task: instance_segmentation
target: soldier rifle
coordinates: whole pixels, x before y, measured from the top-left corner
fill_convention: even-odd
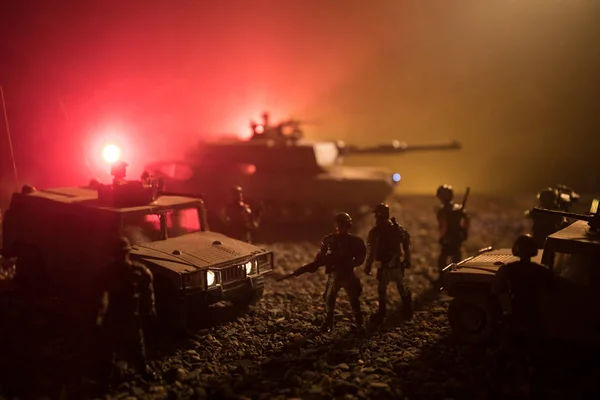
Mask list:
[[[330,264],[334,261],[331,256],[325,256],[303,266],[297,269],[293,272],[282,277],[276,280],[278,282],[295,277],[297,277],[310,272],[310,273],[315,272],[319,267]]]

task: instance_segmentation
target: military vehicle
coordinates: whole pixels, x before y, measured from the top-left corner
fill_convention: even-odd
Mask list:
[[[347,146],[342,142],[304,140],[299,121],[290,120],[279,123],[276,127],[269,126],[267,113],[262,124],[251,123],[253,134],[251,140],[226,139],[210,142],[204,141],[186,155],[183,160],[158,162],[145,167],[154,175],[161,178],[168,190],[202,193],[210,210],[229,201],[231,186],[238,185],[243,188],[246,200],[252,205],[261,204],[263,223],[274,222],[313,223],[323,219],[329,221],[333,212],[344,211],[355,215],[365,205],[371,206],[386,199],[392,192],[401,179],[400,174],[380,168],[354,167],[339,165],[343,157],[356,154],[396,154],[414,151],[459,149],[461,145],[457,142],[412,146],[395,141],[391,144],[372,147]]]
[[[600,285],[600,215],[598,211],[598,200],[594,200],[589,215],[536,208],[531,212],[562,215],[577,221],[547,237],[544,248],[531,260],[551,269],[553,278],[553,289],[543,293],[540,302],[542,306],[543,333],[551,338],[568,341],[580,341],[597,344],[600,334],[600,299],[597,295]],[[512,253],[511,249],[502,249],[494,250],[490,247],[481,250],[477,255],[447,266],[443,271],[444,290],[453,298],[449,306],[448,319],[454,335],[460,340],[466,342],[484,342],[494,337],[501,325],[502,314],[508,312],[492,292],[492,287],[496,273],[501,266],[519,260]]]
[[[96,284],[110,261],[114,244],[118,237],[125,236],[132,242],[131,258],[144,264],[153,272],[158,316],[163,325],[178,330],[185,327],[192,312],[208,305],[222,301],[230,301],[241,306],[247,306],[262,296],[266,274],[271,272],[273,265],[273,252],[209,231],[203,199],[174,193],[161,193],[153,179],[134,181],[125,180],[123,174],[107,185],[94,180],[87,187],[74,187],[40,190],[26,186],[18,193],[14,193],[4,217],[2,256],[16,259],[15,282],[23,287],[36,290],[50,288],[56,293],[72,295],[97,305],[99,289]]]

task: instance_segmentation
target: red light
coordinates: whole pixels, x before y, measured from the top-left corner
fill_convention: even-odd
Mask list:
[[[121,151],[119,147],[113,144],[109,144],[104,147],[102,151],[102,156],[105,162],[111,164],[116,162],[120,160],[121,155]]]
[[[257,134],[261,134],[264,133],[264,126],[262,125],[257,125],[255,129],[255,130]]]

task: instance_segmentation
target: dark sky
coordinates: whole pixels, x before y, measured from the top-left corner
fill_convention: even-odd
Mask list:
[[[1,2],[0,81],[4,88],[21,177],[43,184],[71,183],[95,172],[81,168],[107,131],[127,138],[128,161],[141,169],[144,159],[171,157],[203,135],[223,133],[247,133],[248,121],[269,108],[274,119],[294,117],[313,122],[305,127],[308,136],[320,139],[340,139],[364,145],[394,139],[415,143],[457,138],[465,145],[461,152],[412,154],[397,158],[347,160],[352,164],[365,163],[391,167],[401,173],[406,191],[432,191],[442,181],[461,187],[469,185],[479,191],[506,190],[535,190],[558,181],[600,189],[597,158],[600,148],[600,2],[594,0],[468,1],[329,0],[289,1],[53,1],[37,2],[12,0]]]

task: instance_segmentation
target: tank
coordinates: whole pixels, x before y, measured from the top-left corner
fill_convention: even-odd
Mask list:
[[[292,120],[283,121],[276,126],[269,125],[268,114],[263,114],[263,124],[251,123],[253,134],[250,140],[228,139],[201,142],[181,160],[153,163],[145,168],[155,176],[162,178],[167,190],[203,194],[208,208],[214,211],[229,201],[231,186],[238,185],[244,189],[244,195],[249,204],[261,204],[263,225],[272,222],[310,223],[325,218],[329,221],[332,213],[339,211],[349,212],[354,215],[373,205],[386,199],[394,190],[401,178],[399,173],[382,168],[344,166],[342,162],[344,157],[359,154],[397,155],[413,151],[460,149],[460,145],[457,141],[411,146],[398,141],[371,147],[363,147],[348,145],[340,141],[311,141],[304,138],[300,121]]]

